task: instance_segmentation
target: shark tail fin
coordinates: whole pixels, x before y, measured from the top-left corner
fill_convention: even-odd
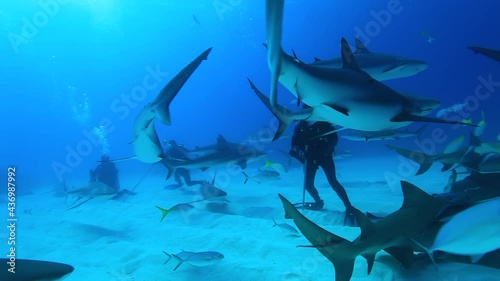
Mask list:
[[[172,270],[174,271],[179,267],[181,266],[184,261],[176,255],[174,254],[172,254],[172,256],[178,263],[174,269]]]
[[[390,145],[386,145],[386,147],[411,160],[415,162],[420,165],[419,169],[416,174],[416,175],[420,175],[426,172],[432,165],[434,163],[433,156],[424,153],[420,151],[400,148]]]
[[[274,227],[278,225],[275,219],[273,217],[273,223],[274,223],[272,227]]]
[[[172,255],[164,251],[162,251],[166,256],[167,254],[168,259],[162,264],[164,265],[169,262],[172,258]]]
[[[353,243],[322,228],[311,221],[301,214],[293,204],[280,194],[279,195],[285,210],[285,218],[294,220],[294,222],[300,231],[313,246],[305,246],[315,248],[329,260],[333,264],[335,271],[335,280],[340,281],[348,281],[351,279],[354,267],[354,263],[356,256],[352,255],[352,251],[345,251],[341,249],[346,247],[339,247],[340,245],[344,245],[348,248],[353,247]]]
[[[246,184],[248,181],[250,177],[243,171],[241,172],[244,174],[245,178],[244,184]]]
[[[208,56],[212,49],[212,46],[204,51],[200,54],[184,68],[162,89],[157,98],[152,103],[154,107],[155,115],[161,122],[167,125],[171,125],[170,104],[180,90],[194,72],[203,61],[208,59]]]
[[[167,216],[170,211],[170,210],[165,209],[158,206],[154,206],[157,208],[161,211],[162,215],[160,222],[162,222],[165,217]]]
[[[255,85],[249,78],[248,80],[252,89],[259,98],[273,114],[277,118],[279,122],[279,126],[272,141],[279,139],[291,124],[293,122],[297,120],[301,120],[306,119],[310,116],[312,112],[312,108],[305,109],[298,112],[299,113],[294,113],[289,110],[285,107],[281,106],[277,104],[274,107],[271,103],[270,99],[265,96]]]

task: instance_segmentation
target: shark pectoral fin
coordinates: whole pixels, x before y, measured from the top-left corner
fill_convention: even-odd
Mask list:
[[[354,259],[346,258],[348,259],[336,259],[332,261],[335,271],[335,281],[350,281],[351,279],[354,268]]]
[[[207,170],[209,168],[207,167],[202,167],[199,169],[203,172]]]
[[[374,264],[376,253],[371,253],[373,254],[365,254],[361,255],[366,259],[368,265],[367,274],[369,275],[371,272]]]
[[[349,110],[345,107],[339,105],[333,104],[324,104],[327,106],[342,114],[346,116],[349,116]]]
[[[415,256],[412,248],[410,247],[390,247],[383,250],[392,256],[400,262],[403,266],[403,267],[408,268],[411,266],[415,259]]]
[[[424,116],[413,115],[406,112],[404,112],[394,117],[389,121],[394,122],[423,122],[438,123],[457,124],[478,127],[478,125],[458,121],[448,120],[437,118],[432,117]]]
[[[341,55],[343,63],[343,69],[348,69],[356,71],[362,71],[357,62],[349,45],[346,39],[342,37],[341,42]]]

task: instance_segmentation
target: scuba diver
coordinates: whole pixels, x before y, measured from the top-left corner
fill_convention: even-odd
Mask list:
[[[190,151],[182,145],[178,144],[175,140],[170,140],[167,145],[167,149],[166,149],[164,154],[169,158],[173,160],[185,160],[189,159],[187,153]],[[174,178],[177,183],[173,188],[179,188],[183,186],[182,177],[187,186],[192,186],[198,184],[204,184],[205,182],[201,180],[191,180],[191,175],[189,170],[185,168],[177,168],[174,174]]]
[[[113,188],[117,193],[120,189],[118,174],[118,170],[113,162],[109,161],[109,156],[105,155],[101,155],[101,162],[93,171],[92,169],[89,171],[90,175],[90,181],[94,181],[101,182]]]
[[[296,126],[292,137],[290,155],[300,161],[304,166],[305,188],[314,200],[314,203],[305,203],[304,208],[311,210],[320,210],[324,207],[324,202],[321,198],[314,184],[317,168],[322,167],[328,182],[346,207],[346,215],[344,221],[344,225],[353,226],[357,226],[353,207],[344,188],[337,179],[335,165],[333,159],[333,154],[338,141],[338,136],[336,132],[327,135],[322,137],[316,137],[322,134],[333,131],[334,127],[329,123],[320,121],[310,124],[306,121],[302,120]]]

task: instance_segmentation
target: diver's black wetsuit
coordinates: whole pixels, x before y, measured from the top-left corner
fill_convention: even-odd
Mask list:
[[[178,159],[187,160],[188,158],[186,154],[188,150],[183,146],[172,140],[169,143],[169,149],[165,153],[167,157],[174,159]],[[186,185],[191,186],[197,184],[203,184],[205,181],[195,180],[191,180],[190,173],[189,169],[183,168],[179,168],[175,170],[174,177],[179,187],[183,185],[181,178],[184,178]]]
[[[305,188],[315,201],[315,204],[309,209],[321,209],[323,206],[323,201],[320,197],[318,192],[314,185],[315,178],[318,167],[322,168],[329,183],[345,205],[348,215],[354,216],[350,213],[352,210],[352,205],[344,188],[339,182],[336,177],[336,170],[333,158],[333,154],[338,141],[338,137],[337,133],[332,133],[323,137],[315,138],[319,135],[334,130],[334,128],[329,122],[316,122],[311,126],[305,121],[300,121],[298,125],[295,127],[292,139],[292,148],[290,151],[290,155],[306,165],[305,176]]]
[[[118,174],[118,170],[113,162],[101,162],[94,170],[90,170],[91,181],[96,181],[101,182],[113,188],[118,192],[120,189]],[[103,161],[107,161],[110,159],[107,157],[102,157],[101,160]]]

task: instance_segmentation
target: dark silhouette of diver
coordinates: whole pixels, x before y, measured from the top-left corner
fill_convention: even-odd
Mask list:
[[[314,203],[307,203],[304,207],[311,210],[319,210],[323,208],[324,202],[321,198],[314,184],[316,174],[318,167],[322,168],[329,183],[346,207],[346,216],[344,220],[344,225],[356,226],[356,222],[353,207],[344,188],[337,179],[335,165],[333,159],[333,154],[338,141],[338,136],[336,132],[322,137],[317,136],[335,129],[329,122],[316,122],[312,125],[302,119],[296,126],[292,137],[290,155],[305,165],[304,171],[305,183],[305,188],[314,200]]]
[[[168,146],[164,154],[169,158],[176,160],[185,160],[189,159],[187,153],[190,151],[182,145],[180,145],[174,140],[168,141]],[[181,179],[182,177],[187,186],[192,186],[198,184],[203,184],[206,182],[199,180],[191,180],[191,176],[189,170],[185,168],[177,168],[174,174],[174,178],[177,183],[177,187],[183,186],[183,183]]]
[[[109,162],[109,156],[105,155],[101,155],[101,162],[94,170],[90,169],[90,181],[94,181],[101,182],[113,188],[117,193],[120,189],[118,174],[118,170],[113,162]]]
[[[132,191],[125,189],[120,189],[119,179],[118,174],[118,170],[113,162],[109,161],[109,155],[102,155],[101,158],[100,163],[93,171],[92,168],[89,172],[90,176],[90,182],[94,181],[101,182],[109,186],[115,190],[117,194],[113,199],[118,198],[125,194],[131,195],[135,195],[136,193]]]

